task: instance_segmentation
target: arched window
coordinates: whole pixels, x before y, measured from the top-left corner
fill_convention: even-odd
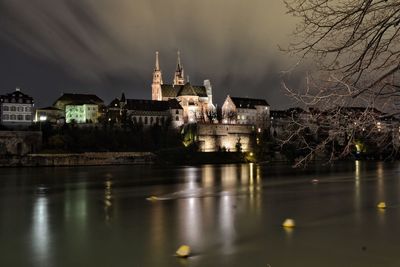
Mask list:
[[[147,115],[144,119],[144,124],[147,125],[148,123],[148,119]]]
[[[9,107],[8,106],[4,106],[3,109],[3,111],[9,111]]]
[[[16,107],[15,106],[11,106],[11,111],[16,111]]]
[[[159,125],[159,117],[156,117],[156,124]]]
[[[150,117],[150,124],[152,125],[154,120],[153,117]]]

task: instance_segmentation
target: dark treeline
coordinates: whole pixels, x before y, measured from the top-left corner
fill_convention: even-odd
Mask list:
[[[43,135],[43,139],[42,152],[85,152],[90,151],[95,152],[118,151],[155,151],[167,148],[176,147],[182,147],[182,140],[179,132],[168,127],[156,125],[149,127],[144,127],[141,125],[130,125],[126,127],[109,124],[105,124],[96,126],[84,127],[73,124],[65,124],[60,127],[55,127],[47,123],[43,123],[45,124],[32,126],[35,128],[41,128]]]

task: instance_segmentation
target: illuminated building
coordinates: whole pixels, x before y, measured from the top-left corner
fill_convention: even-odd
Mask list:
[[[173,99],[176,99],[183,108],[183,118],[185,123],[194,123],[198,121],[208,121],[207,113],[215,111],[215,108],[212,102],[212,87],[209,80],[205,80],[203,85],[193,85],[188,81],[185,80],[183,67],[180,58],[180,54],[178,51],[178,56],[176,68],[172,84],[166,84],[163,82],[162,73],[159,62],[158,53],[156,51],[156,57],[155,68],[153,72],[152,93],[152,100],[159,101],[165,101]]]
[[[34,103],[33,98],[21,92],[18,87],[15,92],[9,93],[5,95],[0,96],[1,121],[2,124],[9,126],[28,126],[32,124],[33,116],[33,111]]]
[[[65,110],[66,119],[66,123],[72,123],[70,122],[81,123],[96,123],[98,122],[99,114],[98,106],[94,103],[73,103],[75,104],[70,104],[66,105]]]
[[[260,129],[266,129],[269,124],[270,111],[270,107],[266,100],[262,99],[257,99],[236,97],[232,97],[228,95],[222,107],[222,111],[223,123],[234,124],[244,124],[253,125]]]
[[[139,124],[145,127],[156,125],[166,125],[168,122],[174,128],[182,126],[184,122],[183,119],[183,109],[176,99],[171,99],[167,101],[146,100],[138,99],[126,99],[123,93],[120,99],[117,98],[112,101],[108,107],[108,118],[117,122],[122,122],[123,115],[134,124]]]
[[[37,122],[43,122],[45,121],[54,124],[61,124],[65,122],[65,114],[63,110],[53,107],[46,107],[44,108],[40,108],[36,109],[34,121]]]
[[[100,116],[101,111],[104,104],[103,100],[95,95],[89,94],[69,94],[64,94],[59,98],[55,102],[53,106],[65,112],[65,120],[67,124],[72,122],[79,123],[97,123]]]

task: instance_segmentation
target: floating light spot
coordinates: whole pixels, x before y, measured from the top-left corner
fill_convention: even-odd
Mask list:
[[[288,218],[287,220],[286,218],[282,225],[283,227],[288,228],[294,228],[295,226],[295,221],[292,219]]]
[[[190,247],[186,245],[181,245],[183,246],[180,246],[176,252],[176,256],[178,257],[185,258],[190,256],[191,251]]]
[[[155,196],[151,196],[145,199],[151,201],[155,201],[159,200],[159,198]]]
[[[387,207],[385,202],[379,202],[377,206],[379,209],[386,209]]]

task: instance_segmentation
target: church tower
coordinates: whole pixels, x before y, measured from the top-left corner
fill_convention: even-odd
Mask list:
[[[180,57],[180,53],[178,50],[177,55],[177,65],[176,70],[174,75],[173,84],[174,85],[184,85],[185,83],[184,74],[184,70],[182,65],[181,64]]]
[[[156,57],[155,68],[153,72],[152,92],[152,100],[162,101],[162,96],[161,85],[163,84],[162,77],[162,73],[160,69],[159,62],[159,53],[157,50],[156,55]]]

